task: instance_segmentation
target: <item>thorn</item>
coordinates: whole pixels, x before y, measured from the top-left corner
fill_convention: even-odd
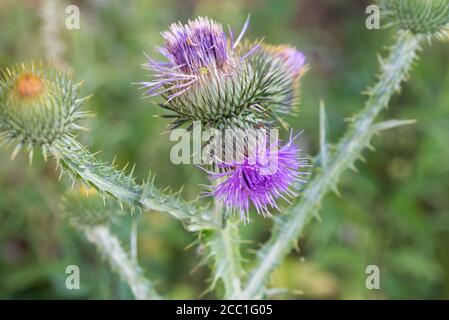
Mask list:
[[[48,157],[47,148],[44,144],[42,147],[42,151],[43,157],[45,162],[47,162]]]
[[[31,166],[33,161],[33,156],[34,152],[32,146],[31,149],[30,148],[28,156],[29,162],[29,166]]]
[[[73,86],[76,88],[78,88],[82,86],[85,82],[86,81],[82,80],[80,81]]]
[[[92,93],[91,95],[85,96],[87,97],[80,98],[75,100],[75,103],[80,104],[81,104],[89,100],[93,95]]]
[[[184,188],[184,185],[182,185],[179,190],[174,193],[175,195],[179,195],[183,192]]]
[[[350,169],[357,173],[359,173],[358,169],[357,169],[353,163],[352,162],[349,166]]]
[[[77,111],[75,115],[76,118],[79,119],[89,119],[97,117],[95,116],[97,115],[93,113],[88,111]]]
[[[393,119],[395,120],[389,120],[374,124],[374,131],[381,131],[391,129],[402,126],[416,124],[417,122],[417,120],[416,119],[404,120],[399,120]]]
[[[13,151],[11,156],[11,160],[15,160],[16,157],[18,153],[21,149],[22,148],[22,144],[17,144]]]
[[[337,195],[337,197],[341,198],[341,194],[336,185],[333,185],[332,188],[333,192]]]
[[[74,123],[71,126],[71,128],[75,130],[90,131],[90,128],[87,128]]]
[[[126,171],[127,168],[129,164],[129,163],[128,161],[124,167],[123,167],[122,171]]]

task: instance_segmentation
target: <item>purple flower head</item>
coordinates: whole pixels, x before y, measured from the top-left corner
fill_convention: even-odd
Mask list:
[[[221,25],[206,18],[199,18],[191,22],[187,25],[183,25],[179,23],[171,25],[170,30],[162,33],[162,36],[166,43],[165,47],[160,48],[160,52],[166,57],[173,66],[179,66],[179,70],[185,74],[198,75],[206,72],[210,68],[220,70],[225,70],[230,63],[230,55],[232,54],[229,50],[227,37],[223,30]]]
[[[172,24],[168,31],[163,32],[162,36],[165,41],[165,45],[157,50],[168,60],[163,62],[154,60],[149,57],[144,67],[155,73],[154,81],[141,83],[149,96],[155,96],[161,94],[167,94],[169,100],[189,90],[196,82],[211,75],[230,74],[234,71],[239,61],[255,50],[255,48],[242,57],[237,57],[235,50],[239,43],[249,24],[248,18],[239,36],[234,42],[232,31],[227,37],[221,25],[207,18],[200,17],[184,25],[180,23]]]
[[[305,69],[306,65],[306,56],[301,52],[292,47],[286,46],[272,46],[268,47],[268,51],[272,53],[275,56],[281,59],[285,66],[292,76],[295,79],[302,75]]]
[[[280,148],[267,148],[264,156],[247,157],[241,162],[220,163],[218,166],[222,171],[218,173],[209,173],[209,178],[213,181],[217,181],[217,185],[213,186],[210,195],[212,195],[227,208],[227,212],[239,212],[242,220],[246,223],[249,219],[249,211],[251,202],[259,214],[266,216],[270,215],[269,208],[280,210],[276,202],[280,197],[289,202],[288,198],[293,198],[298,196],[297,190],[301,184],[306,182],[299,176],[307,174],[298,170],[307,166],[307,161],[300,157],[300,150],[294,142],[294,138],[290,137],[289,142]]]

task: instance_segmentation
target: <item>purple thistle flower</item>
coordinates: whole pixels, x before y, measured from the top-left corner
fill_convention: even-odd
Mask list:
[[[169,31],[161,33],[167,45],[159,50],[170,62],[174,66],[179,66],[181,71],[186,74],[200,74],[206,71],[202,68],[211,67],[220,70],[226,69],[230,59],[230,52],[228,52],[228,44],[227,37],[220,25],[206,18],[199,18],[184,26],[179,23],[171,26]]]
[[[238,57],[235,51],[249,24],[249,16],[238,38],[234,41],[232,32],[227,36],[221,25],[207,18],[200,17],[183,25],[179,23],[172,24],[168,31],[161,33],[166,45],[157,49],[168,61],[164,62],[156,61],[147,56],[148,60],[144,67],[155,73],[154,80],[150,82],[141,82],[142,86],[147,89],[147,96],[153,96],[167,94],[169,101],[190,89],[192,85],[209,75],[230,74],[235,70],[239,60],[244,58],[259,46],[255,47],[242,57]]]
[[[280,148],[266,148],[265,154],[260,157],[247,157],[241,162],[220,163],[218,166],[221,172],[217,173],[209,172],[209,178],[217,183],[209,194],[213,196],[227,208],[226,213],[230,213],[239,212],[242,220],[246,223],[249,219],[249,211],[251,202],[259,213],[265,217],[270,215],[269,208],[280,210],[276,202],[280,197],[290,203],[289,198],[294,198],[298,196],[297,190],[301,184],[306,182],[299,176],[307,174],[298,170],[307,166],[307,160],[300,158],[300,150],[294,142],[295,138],[290,137],[289,142]]]

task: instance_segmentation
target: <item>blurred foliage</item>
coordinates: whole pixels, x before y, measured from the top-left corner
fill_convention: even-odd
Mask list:
[[[139,0],[123,1],[101,0],[70,1],[81,9],[81,30],[64,30],[64,4],[60,0],[61,38],[65,46],[64,61],[74,67],[76,80],[85,79],[84,94],[95,93],[88,107],[98,116],[84,124],[92,130],[81,135],[81,140],[93,150],[103,150],[99,157],[110,161],[116,154],[118,164],[136,163],[136,176],[145,179],[149,169],[155,170],[158,186],[184,187],[184,198],[193,199],[202,190],[197,184],[207,182],[203,172],[192,166],[174,166],[169,160],[170,145],[165,121],[154,117],[160,112],[153,101],[141,99],[142,92],[133,83],[150,77],[139,66],[145,60],[143,52],[155,55],[154,48],[162,43],[159,33],[175,21],[202,15],[210,16],[239,31],[247,15],[251,12],[251,25],[246,37],[264,38],[272,44],[289,43],[306,52],[312,69],[304,79],[302,108],[299,116],[288,120],[295,130],[303,129],[302,146],[309,155],[316,155],[318,148],[318,106],[320,97],[326,100],[329,122],[330,140],[335,143],[347,126],[343,119],[362,108],[364,98],[360,93],[376,78],[377,56],[391,40],[392,30],[366,30],[365,25],[367,1],[307,0],[272,1],[268,0],[177,0]],[[366,153],[367,162],[358,164],[359,173],[346,173],[340,188],[342,196],[329,195],[323,205],[321,222],[310,225],[299,245],[299,251],[290,255],[273,277],[272,287],[285,287],[293,291],[275,297],[356,299],[449,298],[449,252],[445,246],[449,241],[449,150],[447,144],[449,133],[449,46],[434,42],[432,48],[426,46],[410,81],[393,101],[385,117],[418,119],[418,124],[386,132],[374,141],[376,152]],[[14,162],[9,160],[10,151],[2,149],[0,156],[0,298],[94,298],[131,298],[129,290],[101,259],[93,247],[71,228],[61,213],[61,198],[70,187],[66,180],[59,184],[53,161],[45,162],[36,156],[32,167],[28,166],[26,156],[21,154]],[[139,219],[139,258],[149,277],[155,281],[160,292],[167,293],[169,298],[212,298],[212,294],[201,295],[208,286],[208,269],[199,266],[201,248],[190,246],[196,235],[185,232],[179,223],[164,215],[152,212],[141,216],[126,216],[114,227],[127,244],[131,218]],[[0,68],[18,61],[45,59],[41,32],[42,21],[39,14],[43,0],[1,0],[0,6]],[[254,215],[254,223],[241,228],[244,239],[248,240],[245,250],[246,258],[252,259],[251,250],[267,238],[271,221]],[[72,263],[81,268],[81,291],[65,290],[65,267]],[[381,268],[381,290],[367,290],[365,268],[373,263]]]

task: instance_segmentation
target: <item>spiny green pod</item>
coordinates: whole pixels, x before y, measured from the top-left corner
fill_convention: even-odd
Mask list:
[[[407,30],[417,35],[422,35],[428,37],[447,38],[449,34],[449,1],[445,0],[380,0],[381,11],[384,17],[388,19],[389,25],[393,25],[402,30]]]
[[[0,82],[0,135],[5,141],[17,143],[12,155],[13,159],[21,147],[27,147],[31,158],[34,147],[41,147],[45,157],[47,151],[55,142],[70,134],[73,130],[82,128],[76,123],[81,119],[86,117],[87,113],[79,111],[84,101],[89,97],[79,99],[79,88],[81,83],[73,84],[71,71],[63,72],[48,64],[41,64],[28,63],[14,66],[13,68],[4,70]]]

